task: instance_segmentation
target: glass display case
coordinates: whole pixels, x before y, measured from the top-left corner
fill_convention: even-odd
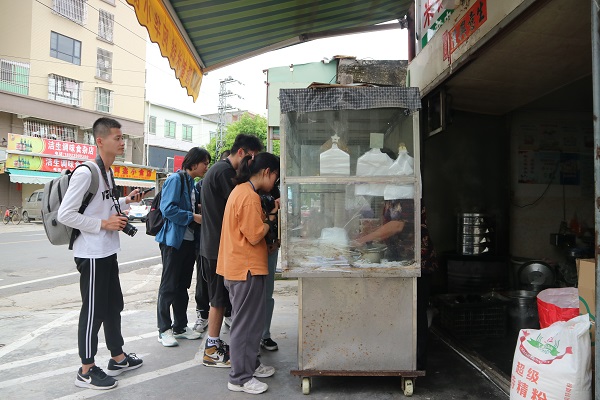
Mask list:
[[[418,118],[414,111],[420,107],[419,90],[412,88],[385,87],[337,87],[280,90],[281,132],[282,268],[285,276],[294,277],[326,276],[371,277],[414,277],[420,274],[419,222],[420,196],[419,153],[417,136]]]

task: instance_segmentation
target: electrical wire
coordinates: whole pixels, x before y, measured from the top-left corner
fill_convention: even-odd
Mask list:
[[[514,203],[512,204],[516,207],[519,208],[523,208],[535,205],[537,203],[543,198],[549,189],[556,176],[556,174],[558,170],[559,165],[561,164],[560,155],[562,153],[559,153],[559,159],[556,164],[554,168],[554,169],[550,175],[550,178],[548,183],[546,187],[542,193],[537,199],[532,202],[527,204],[521,205]],[[564,184],[563,186],[563,193],[564,191]]]

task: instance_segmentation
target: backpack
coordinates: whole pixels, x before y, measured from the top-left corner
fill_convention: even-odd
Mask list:
[[[162,196],[162,190],[158,193],[157,193],[151,204],[151,208],[146,217],[146,234],[152,236],[156,236],[161,229],[164,224],[164,219],[161,211],[160,210],[160,204]],[[183,194],[183,190],[185,182],[183,173],[178,172],[181,180],[181,189],[180,198]]]
[[[92,177],[90,184],[78,212],[83,213],[95,195],[98,190],[99,184],[99,174],[92,161],[88,161],[77,166],[73,171],[67,170],[63,170],[60,176],[45,184],[43,192],[42,208],[41,212],[42,216],[42,220],[46,234],[52,245],[61,245],[68,244],[70,250],[72,250],[74,241],[79,236],[80,231],[59,222],[57,218],[60,205],[67,190],[72,176],[76,169],[84,166],[90,169]]]

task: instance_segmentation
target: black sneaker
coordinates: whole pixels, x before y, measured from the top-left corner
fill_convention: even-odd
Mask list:
[[[137,357],[135,353],[131,353],[129,354],[125,353],[125,358],[121,362],[117,362],[110,358],[107,369],[106,374],[110,376],[116,376],[126,371],[132,370],[138,368],[142,366],[143,360]]]
[[[79,368],[76,379],[75,384],[78,387],[91,389],[106,390],[116,387],[119,382],[113,378],[109,376],[99,367],[94,365],[95,366],[91,367],[87,374],[82,374],[82,368]]]
[[[266,338],[261,340],[261,347],[269,351],[274,351],[278,350],[278,346],[277,343],[270,338]]]

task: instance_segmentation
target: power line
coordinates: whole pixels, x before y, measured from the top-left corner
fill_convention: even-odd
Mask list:
[[[146,38],[138,35],[125,26],[119,23],[115,20],[113,18],[113,22],[122,27],[134,35],[146,42]],[[93,7],[91,4],[87,3],[89,7],[99,12],[100,12],[100,9]],[[128,7],[132,7],[128,4],[124,4]]]

